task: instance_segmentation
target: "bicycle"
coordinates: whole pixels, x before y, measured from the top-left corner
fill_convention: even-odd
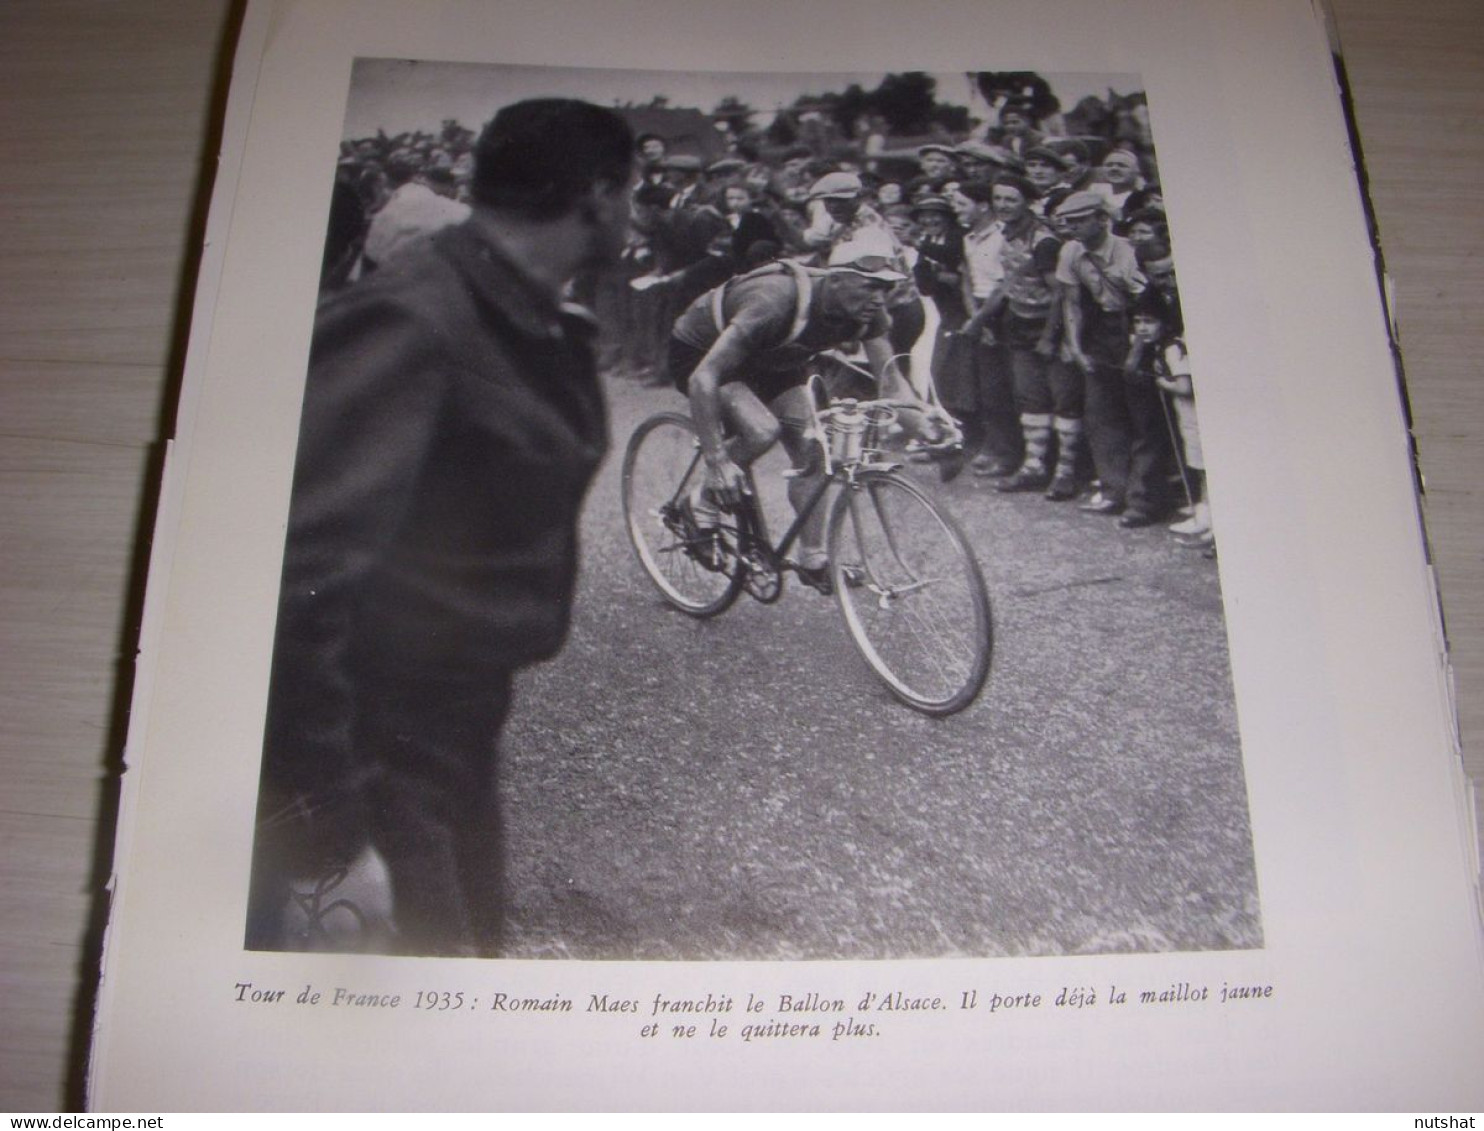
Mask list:
[[[771,542],[750,469],[747,496],[739,507],[723,508],[721,526],[702,530],[692,522],[688,499],[705,474],[696,428],[687,414],[663,412],[644,421],[630,438],[621,473],[626,528],[645,573],[670,605],[692,617],[713,617],[727,610],[743,592],[768,605],[781,597],[785,573],[801,568],[787,556],[805,522],[833,487],[839,488],[827,518],[826,543],[830,584],[851,638],[864,660],[898,700],[925,714],[944,717],[962,710],[976,699],[989,674],[993,640],[991,606],[982,572],[961,527],[889,459],[882,445],[899,407],[916,407],[908,402],[843,400],[815,411],[811,439],[818,440],[825,460],[822,480],[777,544]]]

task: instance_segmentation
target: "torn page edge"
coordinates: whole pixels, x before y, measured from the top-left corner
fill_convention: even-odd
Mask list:
[[[191,311],[191,325],[173,437],[166,437],[158,490],[158,508],[153,528],[147,535],[151,547],[138,640],[134,656],[134,679],[120,773],[118,815],[109,875],[104,887],[106,909],[84,1082],[86,1102],[90,1111],[97,1084],[95,1077],[107,1035],[100,1022],[111,987],[109,972],[114,923],[126,893],[120,887],[121,864],[129,858],[143,767],[136,760],[149,732],[149,708],[154,696],[154,667],[168,605],[174,549],[177,543],[190,458],[190,443],[206,377],[216,307],[249,124],[258,83],[271,7],[257,0],[250,4],[238,31],[216,164]]]

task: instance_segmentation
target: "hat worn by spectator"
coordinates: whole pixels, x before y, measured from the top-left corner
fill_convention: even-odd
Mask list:
[[[1082,141],[1075,139],[1059,139],[1052,141],[1048,141],[1047,146],[1059,155],[1063,165],[1079,164],[1086,165],[1090,160],[1088,148]]]
[[[1028,164],[1032,161],[1039,160],[1059,168],[1065,168],[1066,163],[1061,154],[1046,145],[1030,147],[1023,153],[1023,161]]]
[[[666,157],[661,163],[662,168],[675,171],[695,173],[702,171],[703,164],[700,158],[695,156],[681,154]]]
[[[746,167],[746,162],[734,157],[725,157],[714,162],[706,168],[707,175],[722,175],[743,171]]]
[[[950,157],[955,156],[955,147],[950,145],[935,143],[929,143],[919,147],[917,151],[919,158],[929,153],[934,152],[940,153]]]
[[[956,191],[959,195],[979,204],[988,204],[991,200],[992,191],[991,186],[987,183],[976,181],[959,183]]]
[[[851,199],[860,195],[863,190],[862,180],[856,173],[834,172],[825,175],[815,182],[809,192],[810,199]]]
[[[1143,292],[1132,301],[1130,308],[1130,315],[1156,318],[1162,321],[1168,321],[1167,306],[1166,302],[1158,292],[1151,289]]]
[[[1062,185],[1049,189],[1042,198],[1042,213],[1046,218],[1058,217],[1060,205],[1075,191],[1066,186]]]
[[[936,195],[924,195],[913,202],[911,206],[912,213],[937,211],[949,215],[953,215],[953,208],[949,201],[944,197]]]
[[[635,191],[633,199],[636,205],[664,208],[670,204],[674,194],[671,189],[663,185],[646,182],[640,185]]]
[[[1056,209],[1056,215],[1067,220],[1078,220],[1094,214],[1108,215],[1107,199],[1099,193],[1084,191],[1072,193]]]
[[[991,182],[991,187],[1002,185],[1014,188],[1026,202],[1032,202],[1038,200],[1041,194],[1037,188],[1025,177],[1015,172],[1004,171],[996,175]]]
[[[889,237],[883,231],[868,228],[835,245],[829,256],[828,267],[832,273],[847,272],[873,279],[891,282],[901,282],[907,277],[895,269],[895,250]]]
[[[990,163],[1008,169],[1024,168],[1018,157],[1009,150],[1002,147],[975,140],[968,140],[958,146],[955,152],[961,157],[971,160]]]

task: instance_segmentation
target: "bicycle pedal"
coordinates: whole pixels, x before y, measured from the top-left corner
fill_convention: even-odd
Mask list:
[[[793,565],[794,572],[801,582],[825,596],[833,595],[834,589],[828,564],[816,567],[808,567],[801,565]]]
[[[699,535],[689,543],[689,548],[693,551],[692,556],[702,567],[713,572],[723,573],[730,572],[729,563],[736,560],[735,555],[731,554],[717,531],[712,530]]]

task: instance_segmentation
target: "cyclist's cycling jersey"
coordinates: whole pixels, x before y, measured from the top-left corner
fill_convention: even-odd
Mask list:
[[[751,348],[748,363],[722,382],[742,381],[766,402],[805,381],[809,361],[820,351],[885,335],[891,327],[890,315],[883,311],[867,320],[828,316],[820,308],[819,285],[828,274],[825,270],[771,264],[722,284],[719,305],[715,290],[696,299],[674,323],[671,357],[671,377],[683,393],[687,390],[689,376],[726,327],[742,334]],[[806,308],[801,311],[801,284],[811,287]]]

